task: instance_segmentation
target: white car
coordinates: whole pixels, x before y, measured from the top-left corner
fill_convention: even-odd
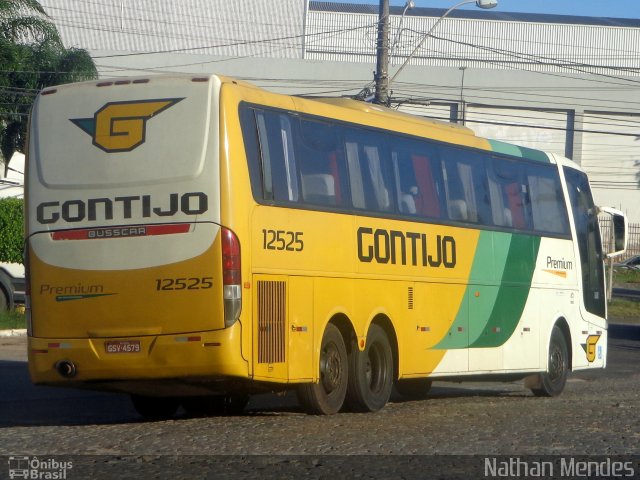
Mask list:
[[[24,303],[25,295],[25,270],[23,265],[14,263],[0,263],[0,311],[12,309],[18,304]],[[9,163],[6,177],[0,179],[0,198],[23,198],[24,188],[24,155],[16,152]]]
[[[13,309],[17,304],[24,304],[25,298],[25,273],[24,266],[20,264],[10,263],[0,263],[0,311],[9,310]]]

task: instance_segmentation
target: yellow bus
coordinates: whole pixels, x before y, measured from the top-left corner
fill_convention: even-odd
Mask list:
[[[394,384],[401,395],[424,397],[434,379],[521,379],[537,395],[559,395],[571,370],[605,367],[608,338],[601,241],[587,177],[574,162],[550,154],[480,138],[467,128],[423,119],[350,99],[310,99],[274,94],[230,78],[212,75],[127,78],[59,86],[41,91],[32,110],[27,176],[28,347],[30,376],[35,384],[101,389],[130,393],[137,411],[147,417],[171,417],[181,405],[190,413],[241,411],[251,393],[296,388],[301,405],[310,413],[332,414],[341,410],[376,411],[387,403]],[[617,251],[624,250],[626,220],[621,213],[610,210],[617,226]]]

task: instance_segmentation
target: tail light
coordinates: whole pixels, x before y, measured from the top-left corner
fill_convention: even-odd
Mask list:
[[[222,240],[222,255],[224,314],[225,326],[232,326],[238,319],[240,315],[242,307],[242,289],[240,244],[238,238],[232,231],[223,227],[221,230]]]

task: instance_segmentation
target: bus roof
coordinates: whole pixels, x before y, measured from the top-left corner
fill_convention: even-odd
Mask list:
[[[496,152],[529,160],[538,161],[545,163],[559,163],[580,169],[580,167],[570,160],[559,155],[552,154],[539,150],[477,136],[472,129],[458,124],[422,117],[412,114],[395,110],[384,106],[342,97],[316,97],[288,96],[303,110],[309,109],[314,110],[313,104],[341,108],[345,112],[351,112],[371,115],[379,120],[386,120],[390,123],[403,123],[412,130],[426,128],[435,137],[439,137],[453,135],[464,143]],[[190,78],[195,81],[216,78],[223,84],[232,84],[246,88],[264,91],[265,90],[249,82],[222,75],[210,74],[197,75],[179,74],[153,75],[134,77],[94,80],[80,83],[86,85],[105,86],[115,84],[134,83],[132,84],[151,83],[157,80],[161,81]],[[49,88],[44,91],[70,87],[70,84]],[[283,95],[272,92],[268,93],[272,95]]]

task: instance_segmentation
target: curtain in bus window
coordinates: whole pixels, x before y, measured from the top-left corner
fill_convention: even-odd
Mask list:
[[[352,203],[355,208],[364,209],[366,206],[365,196],[359,157],[358,152],[358,145],[356,142],[346,141],[345,146],[347,160],[347,164],[349,175],[349,180]]]
[[[518,229],[522,229],[526,228],[524,205],[522,198],[522,185],[518,182],[514,182],[507,185],[506,189],[509,205],[509,210],[511,214],[513,226]]]
[[[467,212],[467,220],[473,222],[477,222],[478,220],[476,195],[475,194],[473,175],[473,171],[471,165],[462,163],[458,163],[458,167],[459,177],[462,183]]]
[[[364,146],[364,153],[368,169],[369,177],[373,191],[377,208],[373,209],[380,211],[386,211],[390,210],[390,205],[389,192],[386,186],[382,168],[381,159],[379,154],[379,150],[377,146]]]
[[[265,121],[265,115],[261,112],[256,112],[256,121],[259,137],[261,153],[262,153],[261,159],[263,190],[263,197],[266,199],[273,199],[273,189],[271,165],[271,152],[269,144],[269,138]]]
[[[415,200],[418,213],[423,216],[435,218],[440,217],[440,204],[438,196],[437,186],[433,176],[432,167],[428,157],[419,155],[411,155],[411,162],[415,173],[416,187]]]
[[[297,173],[293,144],[291,124],[289,118],[284,115],[280,115],[280,131],[281,135],[284,161],[286,173],[288,198],[289,201],[297,201],[299,196],[298,191]]]

